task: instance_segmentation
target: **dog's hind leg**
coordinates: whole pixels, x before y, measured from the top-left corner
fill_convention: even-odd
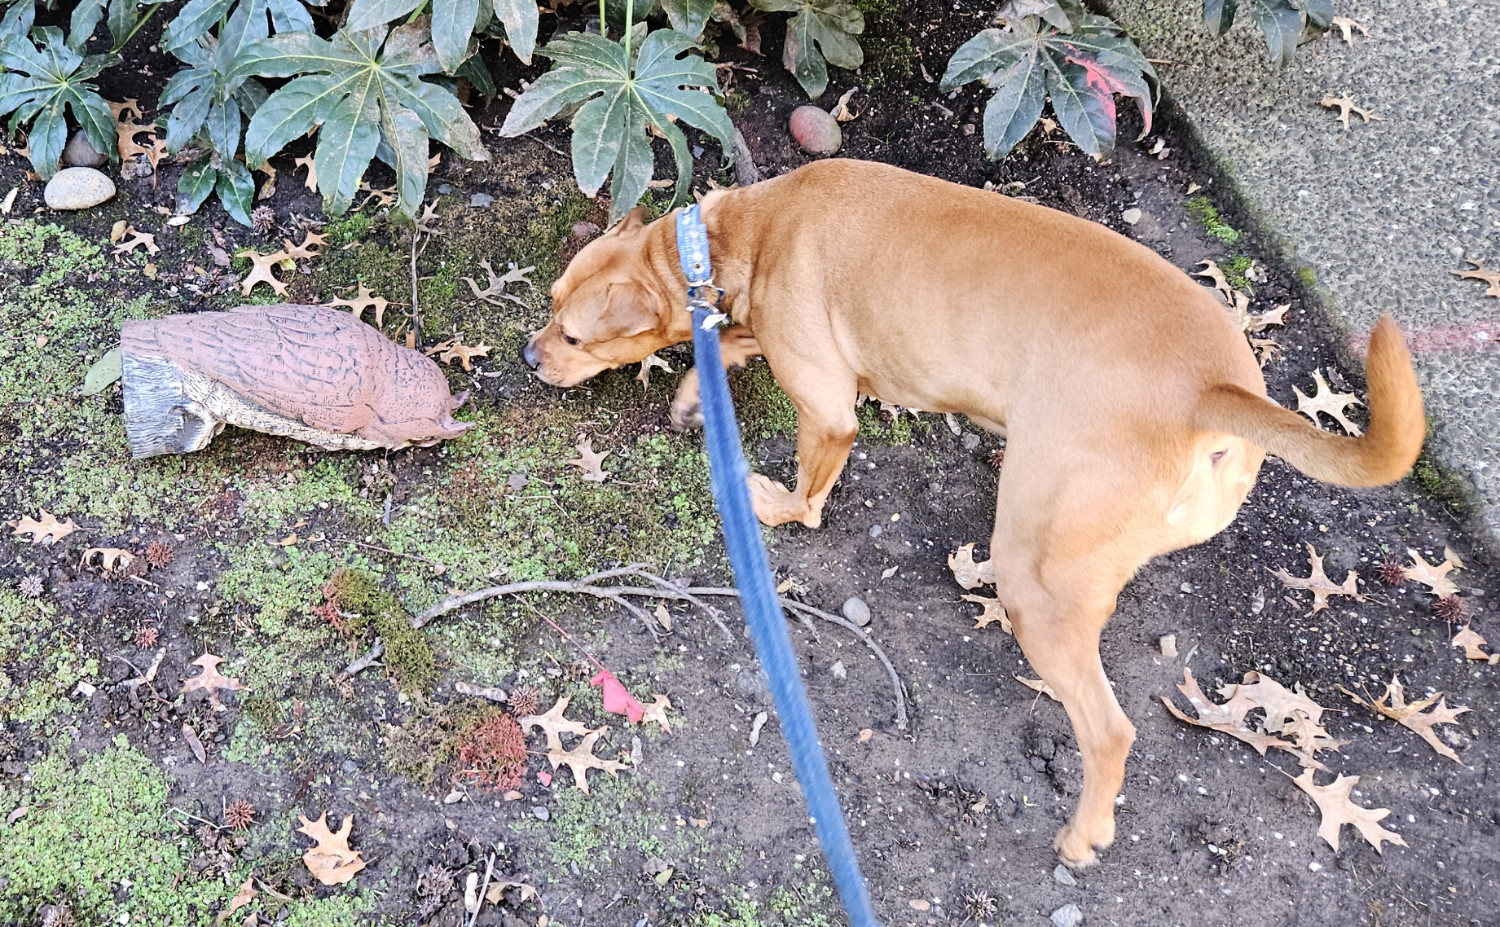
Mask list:
[[[1070,717],[1083,758],[1083,792],[1073,817],[1058,833],[1054,844],[1063,862],[1076,868],[1094,863],[1097,849],[1106,847],[1115,839],[1114,804],[1123,782],[1124,764],[1136,732],[1115,698],[1098,654],[1100,633],[1113,612],[1117,594],[1137,566],[1119,541],[1129,533],[1129,502],[1080,478],[1073,479],[1040,461],[1013,452],[1007,456],[998,494],[996,527],[991,547],[997,594],[1006,607],[1018,641],[1037,674],[1054,690]]]
[[[673,428],[679,431],[695,430],[702,427],[703,423],[699,388],[698,371],[695,367],[689,369],[680,383],[669,407],[669,417]],[[751,358],[762,354],[761,348],[748,327],[736,325],[720,331],[720,347],[721,359],[726,370],[744,365]]]

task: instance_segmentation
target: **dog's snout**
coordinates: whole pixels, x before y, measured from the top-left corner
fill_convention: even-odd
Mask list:
[[[535,371],[540,367],[540,362],[534,344],[534,340],[529,340],[523,347],[520,353],[523,362],[531,371]]]

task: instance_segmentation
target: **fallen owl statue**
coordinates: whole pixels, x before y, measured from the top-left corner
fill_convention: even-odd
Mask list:
[[[201,450],[228,424],[303,441],[328,450],[397,449],[413,445],[426,446],[460,435],[473,425],[452,418],[468,394],[451,395],[444,373],[431,358],[399,345],[349,313],[318,306],[285,304],[127,321],[122,327],[121,370],[127,435],[133,458]]]

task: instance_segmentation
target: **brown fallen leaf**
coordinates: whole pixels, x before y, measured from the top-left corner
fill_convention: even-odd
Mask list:
[[[529,731],[532,727],[541,728],[546,738],[549,752],[561,751],[562,743],[560,735],[564,733],[580,736],[590,733],[591,729],[587,725],[565,718],[564,713],[570,701],[570,697],[561,697],[545,714],[524,716],[517,719],[517,723],[525,730]]]
[[[636,378],[643,385],[643,392],[649,388],[649,378],[651,369],[659,368],[668,373],[672,373],[672,367],[666,362],[653,353],[641,361],[641,368]]]
[[[472,370],[471,359],[475,357],[487,357],[490,350],[489,345],[481,344],[474,346],[463,345],[456,337],[424,350],[427,356],[437,356],[443,362],[451,365],[456,360],[460,362],[465,371]]]
[[[205,653],[190,664],[202,668],[202,674],[185,679],[181,693],[185,695],[195,691],[204,691],[215,711],[223,711],[228,710],[218,698],[218,691],[235,691],[244,688],[238,679],[224,676],[217,669],[223,658],[211,654]]]
[[[583,471],[582,480],[601,483],[608,480],[612,474],[602,469],[602,462],[611,452],[607,451],[595,452],[592,447],[592,440],[580,435],[574,449],[580,454],[579,458],[566,461],[568,465],[577,467]]]
[[[368,194],[364,200],[356,206],[352,207],[355,212],[361,210],[374,201],[378,208],[394,206],[397,198],[397,189],[394,184],[390,187],[382,189],[373,188],[367,181],[361,179],[357,192],[363,192]]]
[[[1462,279],[1476,279],[1488,283],[1488,288],[1483,295],[1500,299],[1500,271],[1485,268],[1482,261],[1470,258],[1466,262],[1474,265],[1474,269],[1450,271],[1451,274]]]
[[[1293,577],[1284,569],[1270,570],[1286,588],[1307,590],[1314,593],[1314,601],[1309,616],[1329,607],[1328,598],[1333,595],[1343,595],[1352,597],[1357,601],[1363,601],[1364,597],[1358,592],[1356,572],[1350,569],[1342,585],[1334,585],[1323,570],[1323,558],[1319,556],[1311,543],[1306,543],[1312,572],[1308,578]]]
[[[252,249],[245,249],[235,255],[237,257],[249,257],[252,262],[252,269],[240,283],[242,295],[249,296],[257,283],[263,282],[270,286],[276,294],[284,297],[288,295],[287,286],[272,273],[274,268],[291,258],[287,251],[279,250],[263,255]]]
[[[317,183],[317,176],[313,155],[294,159],[295,168],[305,168],[307,175],[304,181],[306,188],[311,192],[316,193],[318,188]]]
[[[135,561],[136,556],[127,550],[116,548],[88,548],[80,559],[80,568],[89,566],[97,556],[100,568],[106,572],[116,572],[129,566]]]
[[[214,918],[213,924],[217,927],[235,912],[250,903],[257,892],[253,885],[253,877],[248,877],[230,901],[227,907]]]
[[[1361,108],[1355,104],[1351,96],[1337,97],[1326,93],[1320,102],[1324,108],[1338,108],[1340,112],[1338,118],[1346,133],[1350,128],[1350,113],[1359,115],[1365,124],[1375,121],[1383,121],[1384,117]]]
[[[480,267],[485,271],[488,281],[487,286],[482,290],[471,276],[463,278],[469,285],[475,297],[498,306],[501,300],[507,300],[528,309],[527,304],[517,296],[506,292],[506,287],[512,283],[523,283],[529,286],[533,285],[528,276],[535,268],[531,266],[518,269],[513,263],[504,275],[496,275],[488,259],[480,261]]]
[[[1462,764],[1458,755],[1437,736],[1433,726],[1440,724],[1456,724],[1457,715],[1470,711],[1469,707],[1448,708],[1442,692],[1409,704],[1405,702],[1404,688],[1394,674],[1384,694],[1378,699],[1370,698],[1367,691],[1364,699],[1340,685],[1340,690],[1358,704],[1386,717],[1419,734],[1437,753]]]
[[[1426,562],[1419,552],[1414,549],[1408,549],[1407,553],[1413,562],[1412,566],[1404,569],[1405,578],[1427,586],[1430,592],[1440,599],[1459,594],[1459,589],[1447,575],[1453,568],[1461,568],[1460,564],[1455,563],[1451,551],[1444,551],[1449,556],[1440,564],[1434,565]]]
[[[360,281],[356,295],[349,299],[339,298],[324,303],[330,308],[339,307],[348,307],[350,311],[356,318],[363,319],[363,314],[366,309],[374,309],[376,328],[383,326],[383,316],[386,309],[389,305],[389,301],[383,297],[374,295],[367,285]]]
[[[293,245],[290,239],[283,239],[284,248],[293,259],[312,259],[320,255],[325,245],[326,236],[317,234],[308,229],[302,243],[298,245]]]
[[[1272,747],[1293,754],[1304,767],[1326,769],[1314,756],[1322,750],[1337,750],[1343,743],[1332,739],[1318,723],[1323,709],[1310,701],[1299,703],[1300,692],[1295,695],[1257,673],[1246,673],[1244,685],[1225,685],[1218,691],[1227,701],[1215,704],[1204,694],[1188,668],[1184,668],[1183,681],[1177,687],[1188,699],[1198,717],[1190,718],[1178,708],[1168,696],[1161,696],[1163,704],[1173,716],[1184,722],[1223,733],[1249,744],[1262,756]],[[1254,728],[1246,716],[1259,708],[1266,713],[1259,729]],[[1265,697],[1270,704],[1270,709],[1256,701],[1256,696]],[[1276,727],[1275,733],[1266,730],[1267,725]],[[1315,716],[1309,717],[1305,711],[1313,711]]]
[[[989,598],[965,593],[961,598],[965,601],[981,605],[983,609],[982,613],[974,618],[975,622],[974,629],[986,628],[989,624],[998,622],[1002,631],[1008,634],[1014,634],[1013,629],[1006,610],[998,598]]]
[[[13,524],[13,537],[28,533],[32,535],[31,544],[49,545],[70,535],[80,528],[70,517],[64,522],[59,522],[57,518],[45,509],[40,510],[41,520],[36,520],[24,515],[19,521]]]
[[[340,831],[331,833],[326,823],[327,812],[325,810],[317,821],[313,821],[299,814],[301,825],[297,830],[313,839],[317,845],[303,853],[303,861],[316,879],[324,885],[337,885],[347,883],[366,866],[359,851],[352,851],[348,842],[352,826],[353,815],[345,816]]]
[[[657,723],[662,733],[671,733],[671,727],[666,712],[673,707],[668,696],[658,694],[653,696],[654,702],[643,705],[644,712],[641,723]]]
[[[1481,661],[1487,661],[1492,664],[1500,662],[1500,654],[1490,654],[1485,652],[1483,648],[1487,643],[1486,639],[1473,630],[1470,623],[1466,623],[1462,629],[1455,635],[1451,642],[1452,647],[1464,649],[1466,659]]]
[[[185,721],[180,729],[184,740],[200,763],[206,765],[206,753],[201,740],[192,726]]]
[[[1317,834],[1337,852],[1340,846],[1340,831],[1343,824],[1350,824],[1381,854],[1384,841],[1404,847],[1408,845],[1400,835],[1379,826],[1377,822],[1391,814],[1388,809],[1362,807],[1353,803],[1349,792],[1361,779],[1357,776],[1348,777],[1340,775],[1328,786],[1315,785],[1313,769],[1305,769],[1299,777],[1287,777],[1314,800],[1321,814],[1321,822]]]
[[[1314,369],[1313,376],[1317,387],[1311,396],[1303,394],[1294,384],[1293,389],[1298,401],[1297,411],[1309,417],[1315,425],[1322,426],[1317,414],[1322,413],[1337,421],[1349,434],[1357,437],[1362,434],[1362,430],[1347,418],[1344,410],[1351,405],[1364,405],[1353,393],[1338,393],[1333,391],[1324,378],[1320,369]]]
[[[155,255],[161,250],[154,242],[154,235],[138,231],[133,226],[127,225],[123,231],[118,245],[114,248],[112,254],[118,256],[128,254],[143,246],[149,255]]]
[[[1191,276],[1204,278],[1212,282],[1216,294],[1225,305],[1229,306],[1233,305],[1234,290],[1221,268],[1212,260],[1203,260],[1200,265],[1202,269],[1191,272]]]
[[[1370,33],[1362,24],[1348,17],[1336,16],[1331,19],[1332,24],[1341,31],[1343,40],[1352,47],[1352,30],[1358,30],[1361,35],[1368,37]]]
[[[611,760],[603,760],[594,755],[593,750],[597,741],[608,728],[599,728],[583,736],[579,744],[571,750],[553,749],[548,752],[547,759],[555,771],[562,765],[568,766],[579,789],[587,794],[589,790],[586,776],[586,772],[591,769],[603,770],[613,776],[620,770],[626,768],[625,764]]]
[[[512,890],[518,892],[514,901],[516,905],[522,905],[540,898],[538,889],[527,883],[516,881],[492,881],[485,895],[486,901],[493,905],[497,905],[504,901],[506,893]]]
[[[1015,680],[1041,694],[1049,697],[1054,701],[1060,702],[1054,690],[1043,679],[1030,679],[1016,675],[1012,675]]]
[[[958,548],[947,560],[948,567],[961,587],[970,590],[986,585],[993,584],[993,569],[991,561],[975,562],[973,558],[974,543],[969,543]]]

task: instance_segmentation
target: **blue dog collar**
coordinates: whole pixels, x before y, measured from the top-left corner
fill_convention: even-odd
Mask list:
[[[681,267],[687,282],[688,306],[699,306],[714,313],[705,322],[705,328],[717,327],[727,321],[727,317],[716,311],[722,300],[723,290],[714,285],[706,225],[702,219],[699,204],[695,203],[684,208],[679,212],[676,224],[676,235]]]

